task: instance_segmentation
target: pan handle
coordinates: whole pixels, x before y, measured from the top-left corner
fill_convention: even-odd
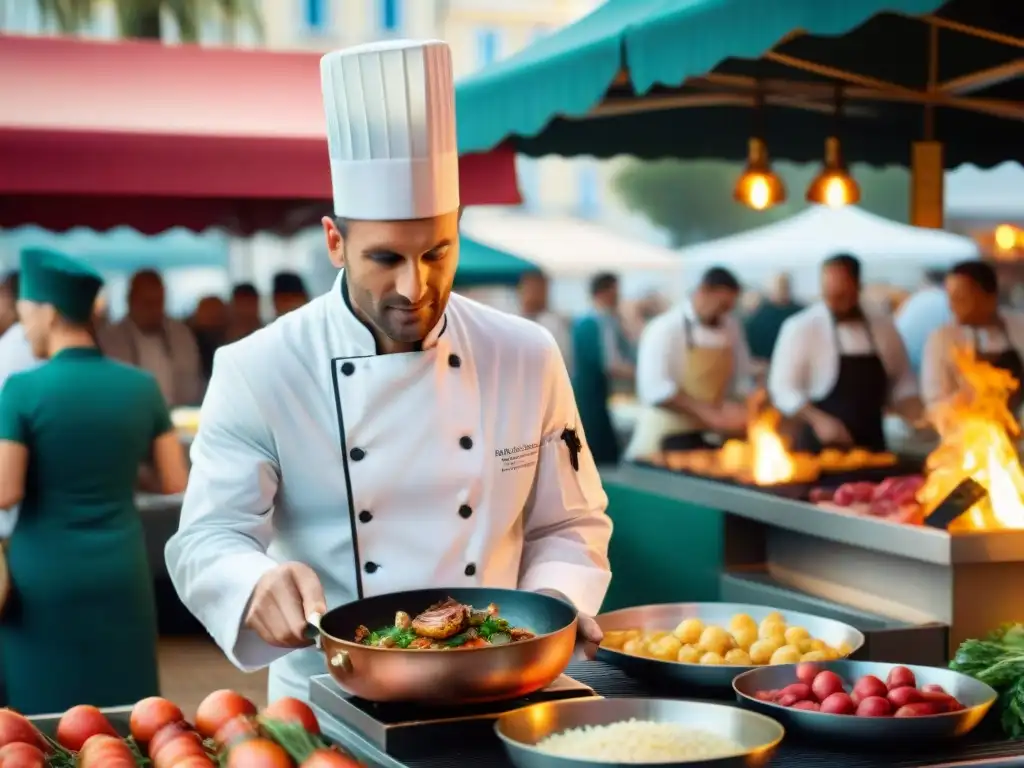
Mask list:
[[[319,650],[321,647],[321,624],[322,614],[315,612],[311,612],[306,618],[307,625],[304,633],[307,639],[311,640]]]

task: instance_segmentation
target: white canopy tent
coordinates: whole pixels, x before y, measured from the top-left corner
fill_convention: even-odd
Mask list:
[[[588,306],[586,279],[601,272],[610,272],[619,276],[621,293],[628,299],[656,289],[667,298],[674,299],[682,263],[675,251],[621,235],[602,226],[565,216],[530,215],[515,209],[492,207],[475,207],[465,210],[460,227],[464,234],[478,242],[533,263],[551,278],[551,305],[563,313],[581,312]]]
[[[684,248],[679,252],[683,262],[683,283],[687,291],[696,285],[705,269],[717,265],[732,269],[748,289],[763,288],[773,276],[781,272],[790,273],[794,295],[806,301],[819,295],[819,266],[823,260],[839,253],[851,253],[862,260],[864,283],[885,283],[910,290],[920,284],[924,270],[947,268],[956,262],[979,257],[977,244],[969,238],[938,230],[919,228],[891,221],[855,207],[831,208],[824,206],[814,206],[783,221],[721,239]]]

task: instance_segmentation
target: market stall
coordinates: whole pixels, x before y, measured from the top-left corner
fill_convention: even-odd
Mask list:
[[[943,227],[942,170],[968,162],[985,167],[1022,157],[1015,133],[1024,108],[1019,87],[1024,25],[1010,0],[984,4],[917,0],[853,3],[793,2],[783,9],[744,0],[647,4],[610,0],[585,18],[462,82],[458,92],[461,149],[479,151],[505,142],[527,155],[748,158],[748,173],[771,179],[770,158],[807,161],[824,158],[821,179],[839,178],[842,195],[833,200],[812,184],[807,199],[841,205],[859,196],[845,161],[905,165],[912,169],[911,222],[922,227]],[[988,519],[981,528],[967,515],[954,532],[924,524],[853,515],[808,502],[812,486],[784,491],[782,483],[707,477],[721,456],[685,475],[663,457],[660,468],[626,466],[602,472],[616,529],[611,544],[613,579],[605,610],[648,601],[713,600],[724,594],[791,608],[811,606],[888,638],[923,631],[919,652],[933,658],[979,624],[1011,610],[1004,584],[1014,584],[1020,542],[1015,518]],[[931,505],[938,477],[964,476],[964,468],[942,461],[925,476]],[[935,232],[933,246],[968,255],[963,242]],[[1017,459],[1000,453],[996,466],[1016,475]],[[994,482],[984,473],[973,477],[987,487],[1006,488],[998,471]],[[1015,480],[1008,498],[1019,504],[1024,488]]]
[[[317,221],[328,211],[331,192],[318,54],[269,52],[141,42],[88,42],[71,38],[0,36],[0,228],[34,224],[55,232],[82,225],[99,231],[125,225],[150,235],[177,226],[199,231],[216,225],[238,235],[261,231],[294,232]],[[512,150],[504,147],[460,158],[462,201],[468,204],[518,203]]]
[[[704,270],[715,265],[725,266],[742,276],[745,289],[764,289],[775,275],[784,272],[789,275],[794,296],[801,301],[814,300],[820,293],[818,266],[823,260],[838,253],[853,253],[861,260],[863,281],[866,285],[876,283],[912,290],[920,284],[922,273],[929,269],[945,269],[960,261],[979,258],[978,245],[970,238],[944,231],[910,226],[886,219],[854,206],[834,208],[818,204],[780,222],[730,236],[686,247],[678,252],[685,265],[684,286],[688,291],[694,288]]]

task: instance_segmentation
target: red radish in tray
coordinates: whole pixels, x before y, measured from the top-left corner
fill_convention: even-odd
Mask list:
[[[876,675],[863,675],[849,688],[836,673],[811,663],[797,665],[796,673],[797,681],[779,690],[756,691],[754,696],[757,700],[803,711],[817,711],[823,714],[868,717],[914,717],[954,712],[964,709],[964,705],[937,685],[929,683],[918,688],[916,678],[912,670],[904,666],[893,666],[888,672],[885,683]]]

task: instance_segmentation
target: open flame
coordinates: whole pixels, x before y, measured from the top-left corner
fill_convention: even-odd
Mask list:
[[[987,489],[988,495],[955,521],[949,530],[1024,529],[1024,471],[1020,463],[1015,442],[1021,431],[1018,421],[1007,405],[1009,396],[1021,385],[1011,374],[976,358],[973,348],[965,347],[952,350],[952,359],[965,385],[961,393],[935,409],[933,420],[941,439],[940,446],[929,455],[926,465],[926,482],[916,497],[928,515],[965,478],[970,477]]]
[[[773,409],[767,409],[756,415],[752,420],[748,428],[748,440],[751,447],[752,459],[752,475],[755,482],[760,485],[767,485],[792,482],[796,474],[796,463],[788,451],[778,429],[781,417],[779,413]]]

